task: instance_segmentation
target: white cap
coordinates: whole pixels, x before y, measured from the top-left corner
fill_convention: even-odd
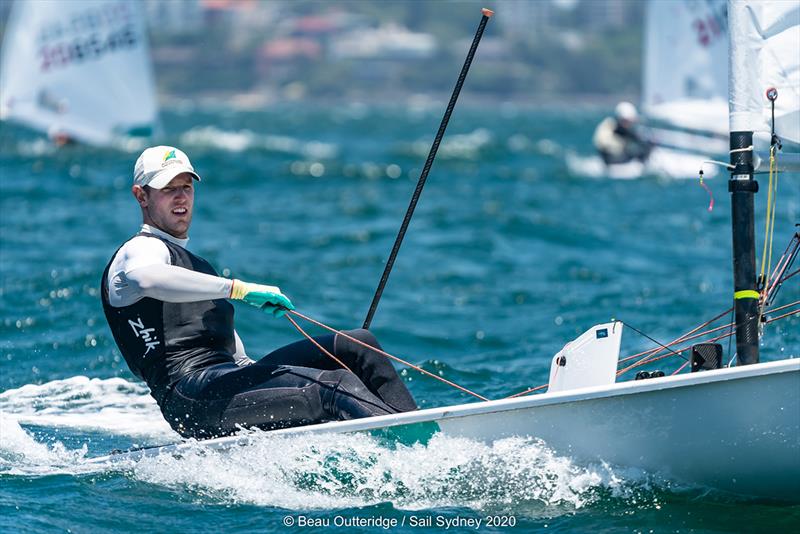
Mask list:
[[[618,103],[615,109],[615,115],[618,119],[627,121],[634,122],[638,120],[638,113],[635,106],[629,102],[622,102]]]
[[[173,178],[182,173],[189,173],[199,181],[200,177],[195,171],[185,153],[176,148],[168,146],[158,146],[148,148],[142,152],[136,162],[134,172],[134,185],[147,186],[156,189],[160,189],[166,186]]]

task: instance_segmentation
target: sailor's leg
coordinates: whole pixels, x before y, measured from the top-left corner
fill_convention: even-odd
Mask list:
[[[279,348],[266,355],[257,362],[260,364],[294,366],[330,370],[341,368],[339,364],[326,355],[308,340],[304,339]],[[313,339],[329,352],[334,354],[334,335],[315,336]]]
[[[272,429],[320,423],[328,421],[345,420],[394,413],[392,409],[371,393],[353,373],[345,370],[324,370],[290,366],[275,367],[258,363],[233,370],[215,378],[198,392],[196,402],[205,403],[215,413],[206,415],[201,422],[194,425],[200,429],[193,434],[199,437],[230,434],[242,427],[256,427],[264,429]]]
[[[377,396],[397,412],[417,410],[417,406],[413,398],[391,363],[386,357],[343,336],[338,334],[315,337],[314,339],[329,352],[333,354],[347,366],[373,394]],[[308,340],[302,340],[277,349],[260,360],[259,364],[298,366],[328,370],[340,369],[339,364],[323,353]],[[366,329],[344,331],[346,334],[370,346],[380,349],[381,347],[374,335]]]
[[[417,409],[417,405],[405,384],[398,374],[391,362],[387,357],[346,337],[336,334],[334,340],[334,354],[338,357],[358,376],[368,389],[379,397],[387,404],[399,412],[412,411]],[[381,345],[372,333],[364,329],[345,331],[349,336],[377,349],[381,349]]]

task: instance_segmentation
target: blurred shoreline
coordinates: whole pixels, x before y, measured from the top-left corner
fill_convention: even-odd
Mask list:
[[[159,101],[162,106],[167,108],[176,106],[223,107],[241,111],[258,111],[285,105],[342,106],[356,106],[385,107],[406,106],[412,108],[440,108],[443,112],[450,96],[449,92],[440,94],[426,93],[384,93],[368,95],[350,94],[337,98],[330,96],[306,96],[298,98],[273,91],[214,92],[210,91],[189,96],[176,94],[159,94]],[[469,81],[467,80],[458,101],[461,107],[486,107],[488,113],[496,112],[500,108],[509,106],[527,110],[568,110],[578,108],[591,111],[609,111],[621,100],[636,100],[637,94],[550,94],[510,97],[487,94],[469,94]]]

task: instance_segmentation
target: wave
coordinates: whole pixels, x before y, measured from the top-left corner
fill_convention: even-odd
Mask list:
[[[177,490],[190,490],[216,501],[306,510],[370,506],[389,501],[397,508],[411,510],[450,507],[466,507],[477,510],[517,509],[524,507],[535,513],[576,510],[608,496],[625,498],[649,488],[649,477],[638,471],[620,472],[605,464],[582,467],[548,449],[541,441],[528,438],[506,438],[489,445],[474,440],[436,435],[425,445],[390,445],[367,434],[297,436],[279,437],[257,432],[246,444],[227,451],[212,451],[200,445],[181,452],[180,456],[164,455],[138,460],[132,468],[133,478]]]
[[[101,379],[76,376],[39,385],[30,384],[0,393],[0,412],[10,415],[19,423],[40,426],[95,431],[136,437],[177,439],[177,435],[164,420],[157,405],[150,395],[147,386],[120,378]]]
[[[75,473],[75,469],[87,453],[86,445],[76,449],[69,449],[63,443],[56,441],[50,444],[40,443],[29,433],[22,428],[16,418],[0,411],[0,474],[29,476],[34,475],[50,475],[66,473]],[[97,469],[90,466],[90,470]]]
[[[484,128],[477,128],[471,132],[462,134],[454,134],[444,137],[436,155],[442,159],[467,160],[475,160],[479,159],[483,151],[487,150],[494,142],[494,136],[490,131]],[[422,158],[427,156],[431,147],[431,140],[426,138],[417,140],[409,144],[403,144],[399,146],[399,152],[413,157]]]
[[[338,153],[338,147],[334,144],[317,141],[307,141],[287,136],[267,135],[259,134],[247,129],[235,131],[223,130],[213,126],[194,127],[180,136],[180,145],[188,147],[203,147],[224,150],[230,152],[242,152],[250,150],[263,150],[269,152],[302,156],[311,159],[330,159],[336,157]]]

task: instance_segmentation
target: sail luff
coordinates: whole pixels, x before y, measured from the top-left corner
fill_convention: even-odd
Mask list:
[[[779,91],[775,109],[775,130],[781,138],[789,142],[789,146],[800,144],[800,1],[752,0],[731,0],[729,5],[730,49],[729,79],[730,131],[752,131],[767,137],[771,129],[771,106],[765,95],[768,88],[773,87]]]

